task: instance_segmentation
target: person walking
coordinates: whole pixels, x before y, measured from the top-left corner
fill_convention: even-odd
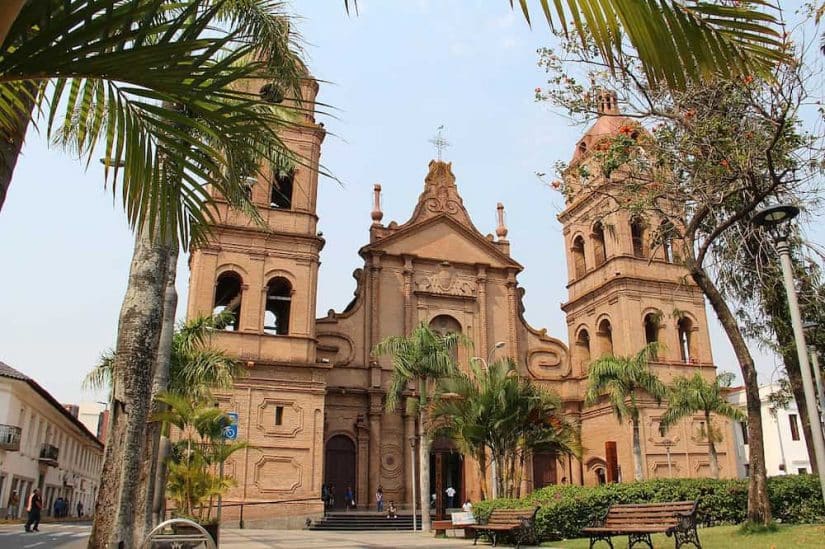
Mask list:
[[[83,517],[83,505],[82,503],[79,499],[76,506],[77,514],[78,519]]]
[[[62,497],[58,497],[54,502],[52,508],[53,517],[58,518],[62,517],[61,516],[61,512],[62,508],[61,506],[62,502]]]
[[[383,489],[381,485],[379,485],[376,492],[375,497],[377,509],[377,512],[383,512],[384,508],[384,496]]]
[[[6,519],[16,519],[19,505],[19,498],[17,490],[13,490],[9,498],[6,513]]]
[[[321,498],[323,503],[324,514],[329,508],[329,492],[328,485],[322,484]]]
[[[445,491],[448,498],[447,508],[453,508],[454,506],[454,498],[457,492],[456,491],[452,486],[449,486]]]
[[[26,508],[28,515],[28,519],[25,525],[25,532],[39,532],[38,528],[41,516],[42,503],[42,499],[39,492],[39,489],[35,488],[29,498]]]

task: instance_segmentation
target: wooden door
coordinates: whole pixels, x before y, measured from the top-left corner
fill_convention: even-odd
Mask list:
[[[541,452],[533,455],[533,479],[534,489],[538,489],[550,485],[557,484],[557,457],[555,453],[549,452]]]
[[[325,453],[325,467],[324,484],[333,486],[334,504],[334,509],[343,509],[345,505],[345,496],[347,487],[352,487],[353,493],[357,493],[356,481],[356,450],[355,445],[349,437],[342,435],[335,435],[327,441]]]

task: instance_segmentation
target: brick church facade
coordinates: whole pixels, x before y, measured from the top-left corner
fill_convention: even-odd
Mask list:
[[[213,342],[245,363],[249,375],[237,381],[233,391],[219,396],[220,406],[239,415],[239,437],[250,445],[230,458],[225,471],[238,482],[224,502],[244,504],[244,519],[297,526],[306,518],[322,514],[321,485],[333,483],[339,503],[348,485],[353,487],[359,508],[370,505],[379,484],[389,499],[406,505],[412,502],[410,441],[417,436],[415,418],[402,410],[387,413],[383,403],[391,374],[390,358],[371,356],[372,347],[387,336],[405,334],[422,321],[440,331],[460,331],[473,341],[472,350],[460,350],[459,363],[466,363],[471,356],[515,358],[521,372],[560,394],[568,414],[580,421],[584,454],[581,460],[541,454],[531,456],[523,474],[522,491],[560,482],[587,484],[632,479],[631,426],[618,423],[607,404],[583,407],[587,363],[604,353],[633,354],[654,338],[665,345],[653,369],[665,382],[675,375],[714,375],[703,296],[674,261],[672,250],[650,247],[648,226],[596,199],[572,200],[560,215],[567,253],[569,300],[562,307],[567,316],[569,345],[524,321],[519,274],[524,268],[512,257],[501,203],[495,236],[479,233],[463,203],[450,163],[431,160],[419,199],[406,223],[382,223],[380,187],[376,185],[369,241],[358,250],[365,264],[354,272],[355,296],[345,310],[315,319],[318,272],[324,240],[317,234],[318,163],[325,131],[309,111],[302,122],[282,132],[285,144],[304,160],[287,173],[273,171],[273,187],[260,180],[250,186],[251,196],[267,226],[257,225],[223,205],[211,241],[191,252],[188,317],[228,308],[236,314],[235,324],[216,334]],[[664,409],[642,399],[642,444],[646,477],[709,476],[706,444],[698,436],[700,418],[685,421],[662,438],[656,422]],[[480,480],[473,459],[461,456],[450,440],[435,440],[431,460],[435,492],[452,485],[461,498],[478,499]],[[588,151],[622,124],[613,100],[577,146],[574,163],[589,162]],[[736,476],[732,447],[727,439],[719,445],[721,475]],[[304,98],[311,104],[319,88],[310,78],[303,86]],[[228,506],[223,515],[236,517],[240,507]]]

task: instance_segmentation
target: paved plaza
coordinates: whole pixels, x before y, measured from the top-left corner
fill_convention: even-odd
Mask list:
[[[0,549],[31,549],[35,548],[50,549],[85,549],[91,529],[91,523],[72,523],[68,524],[54,523],[40,523],[39,532],[26,533],[22,524],[12,524],[0,525]]]

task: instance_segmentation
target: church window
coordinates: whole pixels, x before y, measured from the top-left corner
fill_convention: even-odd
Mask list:
[[[658,314],[648,313],[644,318],[644,328],[646,344],[649,344],[658,342],[659,322]]]
[[[599,351],[601,355],[614,355],[612,335],[612,327],[609,320],[606,318],[599,323],[597,333],[597,337],[599,344]]]
[[[642,258],[646,256],[644,246],[645,235],[644,234],[645,231],[643,221],[638,218],[633,218],[630,224],[633,254],[636,257]]]
[[[577,236],[574,240],[572,250],[575,274],[576,278],[579,278],[584,276],[586,272],[585,245],[584,240],[581,236]]]
[[[261,99],[267,102],[277,104],[283,102],[284,99],[284,95],[279,86],[272,83],[267,83],[260,88],[259,93]]]
[[[227,311],[232,314],[224,326],[225,331],[238,331],[239,325],[242,297],[242,279],[236,272],[223,272],[217,279],[214,302],[213,315],[218,315]]]
[[[283,423],[283,417],[284,407],[282,406],[276,406],[275,409],[275,425],[280,427]]]
[[[667,263],[674,263],[673,243],[674,227],[668,220],[662,222],[660,229],[663,252],[664,258]]]
[[[591,360],[590,337],[586,329],[582,329],[578,334],[576,341],[576,353],[581,373],[582,372],[586,372]]]
[[[581,141],[578,145],[578,150],[580,154],[585,154],[587,151],[587,144],[583,141]]]
[[[290,310],[291,306],[292,287],[289,281],[281,277],[276,277],[271,280],[267,287],[267,291],[266,308],[264,318],[264,332],[268,334],[277,335],[284,335],[289,333]]]
[[[689,363],[695,360],[695,358],[692,354],[693,349],[692,342],[693,323],[688,317],[682,317],[677,324],[681,358],[682,362]]]
[[[279,171],[275,173],[274,180],[271,187],[270,207],[274,209],[290,209],[292,206],[293,191],[294,175],[294,170],[286,172]]]
[[[597,222],[594,226],[592,235],[595,264],[597,267],[601,265],[605,262],[606,258],[605,238],[603,225],[601,222]]]

